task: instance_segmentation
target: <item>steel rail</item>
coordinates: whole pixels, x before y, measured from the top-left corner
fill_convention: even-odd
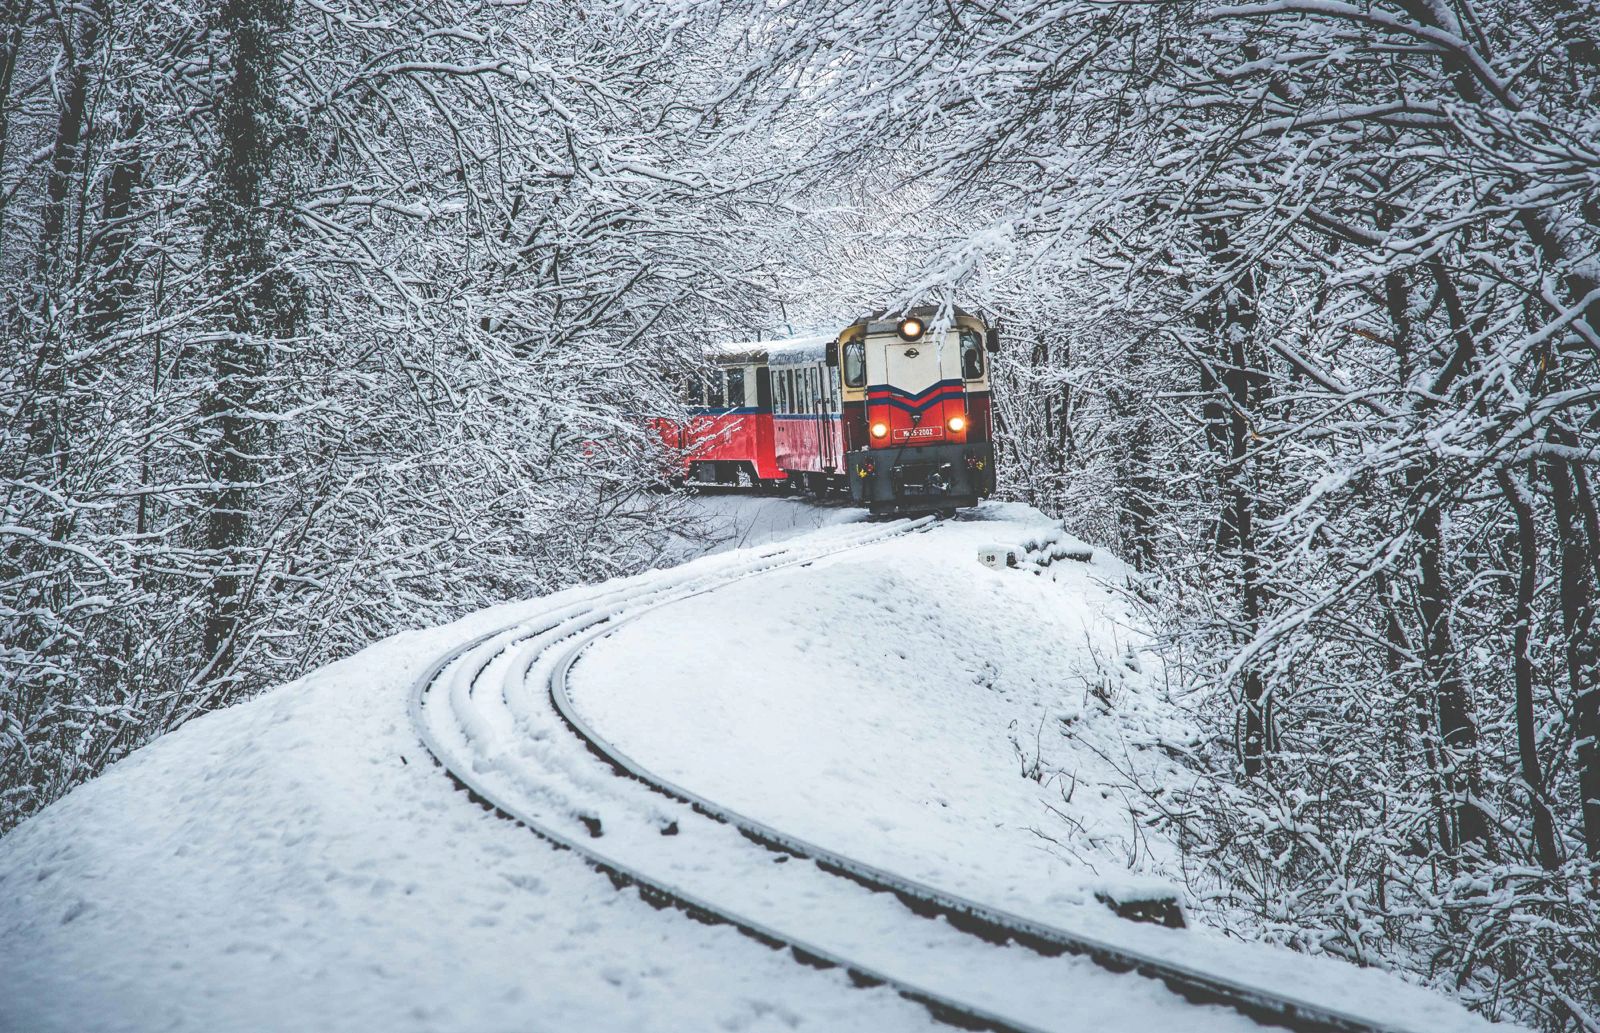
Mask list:
[[[997,909],[837,853],[718,804],[648,770],[610,742],[577,712],[568,690],[568,674],[591,645],[656,610],[776,570],[800,566],[926,528],[926,521],[814,550],[776,549],[752,566],[656,586],[626,587],[576,600],[558,616],[538,615],[505,625],[461,643],[436,659],[414,683],[409,705],[413,726],[432,758],[476,804],[525,827],[557,849],[571,851],[622,889],[635,886],[642,898],[656,906],[670,906],[702,922],[727,925],[774,949],[788,949],[798,961],[814,967],[843,969],[857,986],[886,986],[904,998],[923,1005],[936,1020],[962,1028],[1021,1033],[1044,1033],[1038,1028],[905,981],[798,938],[645,873],[547,825],[496,794],[434,734],[423,715],[424,701],[445,670],[498,637],[514,635],[476,665],[475,681],[499,654],[526,640],[568,626],[573,630],[538,655],[561,651],[549,675],[548,695],[558,715],[590,751],[615,771],[734,829],[761,846],[816,863],[822,869],[876,891],[891,893],[915,914],[927,918],[944,917],[952,926],[992,943],[1014,942],[1044,955],[1079,954],[1110,970],[1158,979],[1188,1001],[1229,1006],[1256,1021],[1316,1033],[1409,1033],[1413,1031],[1297,999]],[[608,606],[645,602],[624,612],[604,613]]]
[[[1227,1005],[1257,1021],[1308,1033],[1417,1033],[1410,1028],[1295,998],[1175,961],[1056,927],[952,893],[839,853],[721,805],[646,768],[606,738],[576,710],[568,688],[568,674],[588,647],[659,608],[723,588],[730,582],[705,586],[604,621],[602,627],[585,635],[558,662],[549,681],[550,699],[566,724],[596,755],[618,772],[717,821],[728,824],[764,847],[817,863],[819,867],[875,890],[892,893],[913,912],[926,917],[943,917],[952,925],[994,943],[1012,942],[1050,957],[1067,953],[1081,955],[1114,972],[1134,972],[1160,981],[1191,1002]]]
[[[703,923],[727,925],[772,949],[787,949],[798,962],[814,968],[840,968],[859,987],[885,986],[908,1000],[923,1006],[934,1019],[959,1028],[1004,1033],[1043,1033],[1047,1031],[917,986],[751,919],[606,856],[593,847],[544,824],[514,804],[501,799],[474,774],[469,764],[456,762],[449,748],[439,741],[422,713],[427,697],[447,669],[495,639],[523,631],[480,660],[472,677],[476,679],[499,654],[515,644],[591,615],[581,613],[548,623],[522,620],[480,634],[439,656],[414,683],[408,707],[413,727],[434,762],[479,806],[522,826],[557,849],[572,852],[593,869],[606,875],[618,890],[634,886],[644,900],[656,907],[669,906]],[[805,565],[830,555],[921,529],[925,522],[831,550],[801,556],[724,577],[715,587],[784,567]],[[592,638],[579,632],[580,648]],[[615,618],[604,615],[596,621],[603,625]],[[570,638],[550,648],[572,644]],[[701,594],[698,590],[672,599]],[[660,591],[671,594],[673,586],[667,586]]]

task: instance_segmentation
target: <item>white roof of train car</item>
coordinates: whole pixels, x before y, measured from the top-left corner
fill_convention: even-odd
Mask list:
[[[732,342],[709,345],[706,350],[707,356],[712,362],[786,365],[821,356],[827,344],[835,340],[834,335],[822,335],[763,341]]]

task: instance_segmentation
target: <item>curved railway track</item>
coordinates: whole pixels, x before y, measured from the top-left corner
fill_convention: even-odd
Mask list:
[[[524,826],[557,848],[571,850],[622,888],[631,886],[656,906],[671,906],[701,921],[726,924],[809,965],[841,968],[860,986],[886,986],[955,1027],[1033,1033],[1070,1017],[1044,1000],[1032,1008],[1011,998],[949,992],[933,958],[906,966],[887,962],[863,941],[846,950],[820,943],[836,930],[822,923],[822,937],[804,935],[818,924],[810,910],[760,914],[787,893],[813,910],[820,896],[831,897],[871,928],[889,928],[908,917],[931,927],[925,935],[899,941],[930,939],[930,956],[957,938],[978,950],[948,950],[958,971],[989,964],[998,971],[1025,969],[1010,946],[1022,947],[1037,965],[1074,954],[1108,971],[1157,980],[1196,1005],[1223,1005],[1260,1022],[1297,1030],[1348,1033],[1405,1033],[1401,1028],[1296,999],[1000,910],[854,859],[735,812],[658,776],[624,753],[578,713],[567,690],[568,673],[591,644],[658,608],[778,569],[807,565],[874,542],[927,529],[932,519],[885,525],[846,525],[817,543],[771,546],[569,596],[551,610],[470,640],[437,659],[415,683],[410,702],[413,724],[432,757],[477,803]],[[721,875],[705,872],[704,857],[732,856],[743,851]],[[674,851],[694,855],[694,864],[655,865],[654,857]],[[673,874],[693,873],[702,884],[687,885]],[[813,867],[773,864],[795,859]],[[739,887],[756,885],[739,900]]]

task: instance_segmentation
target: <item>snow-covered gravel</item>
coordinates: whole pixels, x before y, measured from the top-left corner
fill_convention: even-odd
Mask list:
[[[707,927],[616,890],[604,875],[468,801],[427,759],[407,715],[408,688],[429,662],[450,647],[557,599],[488,610],[445,628],[399,635],[256,700],[200,719],[140,751],[0,839],[0,1030],[10,1033],[183,1030],[381,1031],[608,1030],[923,1030],[934,1026],[925,1010],[884,989],[855,989],[842,971],[815,971],[726,927]]]
[[[526,831],[477,807],[429,762],[407,714],[408,689],[437,655],[496,628],[612,597],[613,584],[485,611],[445,628],[402,634],[249,703],[198,720],[131,757],[0,839],[0,1030],[909,1030],[930,1028],[928,1013],[884,989],[856,990],[841,971],[814,971],[733,931],[656,909]],[[1450,1003],[1373,974],[1124,922],[1088,902],[1096,888],[1146,889],[1166,847],[1127,832],[1118,801],[1098,795],[1111,776],[1072,744],[1116,745],[1109,713],[1183,735],[1138,670],[1137,636],[1116,626],[1115,563],[1059,561],[1044,574],[978,567],[977,546],[1060,536],[1031,510],[993,506],[968,519],[668,605],[603,640],[575,670],[580,704],[634,755],[688,786],[801,835],[968,895],[1245,977],[1311,981],[1421,1029],[1464,1030],[1483,1026]],[[1249,1023],[1226,1009],[1189,1007],[1151,981],[1110,974],[1076,958],[1043,959],[1016,948],[989,948],[802,862],[784,862],[637,784],[612,777],[540,710],[539,679],[510,678],[532,640],[493,656],[482,677],[441,681],[430,716],[473,759],[475,773],[559,822],[589,810],[605,824],[598,843],[772,919],[851,946],[936,988],[958,984],[1045,1025],[1097,1029],[1242,1029]],[[741,517],[752,541],[794,535],[805,523],[784,500],[766,500]],[[850,511],[827,511],[796,543],[844,542],[867,533]],[[645,589],[749,561],[736,551],[636,580]],[[1077,788],[1021,777],[1042,750],[1041,770],[1076,772]],[[1179,772],[1170,762],[1139,756],[1149,771]]]
[[[828,527],[867,520],[867,514],[840,501],[830,501],[824,504],[796,496],[753,497],[747,494],[723,493],[716,488],[692,497],[685,501],[686,514],[695,521],[699,534],[682,542],[669,552],[668,562],[685,562],[698,556],[780,542]]]
[[[1118,920],[1094,900],[1097,892],[1125,898],[1179,891],[1160,875],[1177,859],[1173,847],[1134,822],[1123,789],[1130,769],[1157,786],[1186,776],[1163,751],[1130,747],[1130,741],[1183,743],[1193,735],[1163,696],[1160,667],[1146,654],[1119,592],[1126,572],[1116,559],[1062,535],[1058,527],[1026,507],[992,504],[925,534],[897,538],[815,565],[733,585],[644,615],[593,646],[572,672],[572,695],[581,714],[635,762],[694,793],[831,850],[1013,912],[1333,1007],[1351,1009],[1420,1029],[1470,1029],[1487,1025],[1452,1002],[1374,971],[1211,936],[1202,930],[1174,931]],[[1019,569],[990,569],[977,563],[979,550],[996,544],[1025,559]],[[1088,562],[1063,557],[1039,571],[1027,556],[1090,552]]]

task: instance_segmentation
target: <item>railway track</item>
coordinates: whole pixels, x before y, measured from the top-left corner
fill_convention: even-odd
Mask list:
[[[462,644],[436,660],[415,683],[410,702],[413,723],[431,755],[473,799],[608,875],[619,888],[632,887],[657,906],[672,906],[701,921],[726,924],[809,965],[840,968],[861,986],[886,986],[955,1027],[1033,1033],[1072,1023],[1083,980],[1110,988],[1118,980],[1157,980],[1195,1007],[1186,1029],[1237,1028],[1238,1016],[1223,1022],[1220,1011],[1291,1029],[1345,1033],[1401,1033],[1403,1029],[1293,998],[996,909],[851,858],[727,809],[647,770],[580,717],[567,691],[567,675],[588,646],[655,609],[769,572],[818,562],[875,542],[927,529],[932,519],[846,526],[787,545],[765,547],[567,596],[549,610]]]

